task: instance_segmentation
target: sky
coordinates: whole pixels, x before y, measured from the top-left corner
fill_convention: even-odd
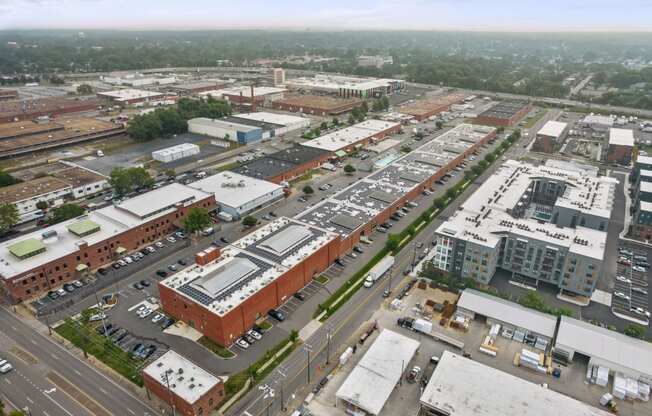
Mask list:
[[[652,31],[652,0],[365,0],[154,0],[0,0],[0,29],[30,28],[51,29],[116,29],[133,30],[164,29],[179,30],[202,29],[267,29],[405,30],[538,31]]]

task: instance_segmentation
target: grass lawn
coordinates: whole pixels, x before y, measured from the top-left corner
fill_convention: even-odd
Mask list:
[[[272,328],[273,325],[266,320],[259,325],[262,329],[266,331]]]
[[[143,360],[135,358],[96,332],[92,326],[79,322],[68,319],[65,322],[54,329],[59,335],[65,338],[79,348],[83,350],[88,354],[93,356],[135,384],[142,387],[143,381],[140,372]]]
[[[235,356],[235,354],[226,348],[219,345],[205,336],[203,336],[198,340],[199,344],[200,344],[220,357],[225,358],[231,358]]]
[[[329,280],[326,276],[322,275],[320,275],[316,277],[315,276],[314,280],[321,284],[326,284]]]
[[[548,111],[547,109],[542,109],[539,113],[530,119],[525,123],[524,128],[530,128],[542,118],[543,118]]]

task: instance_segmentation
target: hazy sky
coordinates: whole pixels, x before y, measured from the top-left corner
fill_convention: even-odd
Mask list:
[[[528,31],[584,31],[589,30],[650,31],[652,27],[652,0],[369,0],[139,0],[0,0],[0,29],[15,28],[72,28],[147,29],[214,29],[229,28],[352,29],[481,30]]]

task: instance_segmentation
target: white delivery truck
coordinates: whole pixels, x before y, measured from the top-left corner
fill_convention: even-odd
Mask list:
[[[394,264],[395,260],[393,256],[387,256],[382,259],[370,270],[365,279],[364,283],[364,287],[370,288],[373,284],[385,274]]]
[[[413,324],[412,327],[413,330],[416,331],[426,334],[430,334],[432,330],[432,322],[421,319],[416,319]]]
[[[217,214],[217,217],[223,221],[228,222],[234,221],[233,220],[233,216],[232,215],[222,211]]]

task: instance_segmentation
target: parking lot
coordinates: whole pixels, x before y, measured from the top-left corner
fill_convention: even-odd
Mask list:
[[[617,316],[632,320],[648,325],[650,316],[649,307],[648,283],[649,267],[647,251],[630,246],[621,244],[619,247],[619,255],[617,263],[617,271],[614,277],[614,287],[612,295],[612,310]]]

